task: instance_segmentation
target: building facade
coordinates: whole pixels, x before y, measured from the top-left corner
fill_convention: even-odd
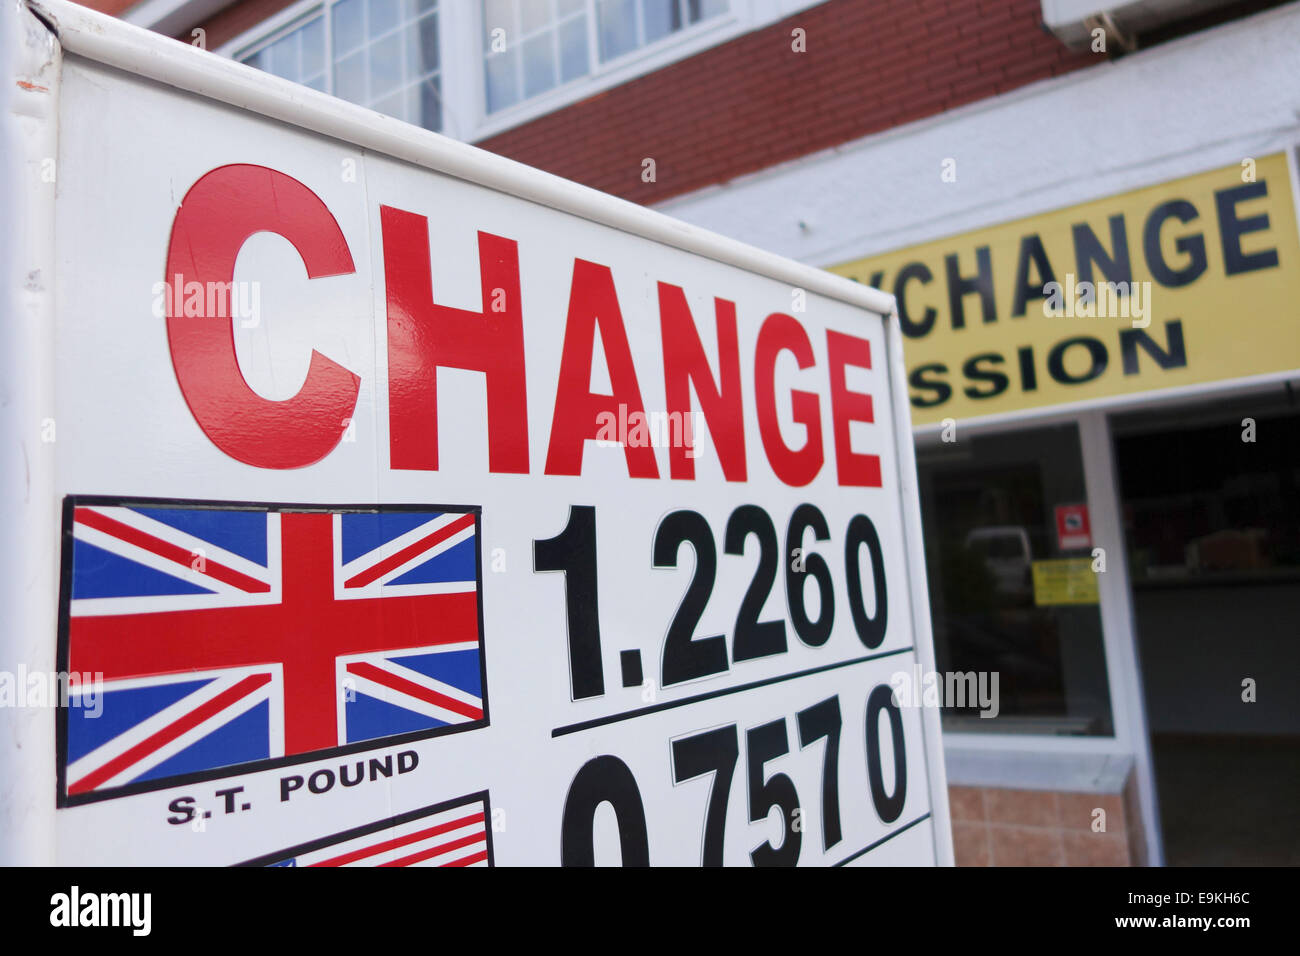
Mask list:
[[[939,676],[915,675],[914,686],[941,688],[957,862],[970,865],[1299,862],[1300,830],[1288,802],[1300,784],[1300,408],[1300,241],[1297,224],[1300,129],[1300,3],[1154,0],[242,0],[99,0],[91,5],[148,28],[770,250],[882,288],[897,296],[911,391]]]

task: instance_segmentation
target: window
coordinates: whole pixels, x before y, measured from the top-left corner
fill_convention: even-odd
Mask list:
[[[268,41],[235,55],[244,63],[428,129],[442,129],[442,98],[439,56],[439,20],[436,0],[331,0]]]
[[[727,0],[483,0],[483,37],[487,113],[493,113],[598,71],[604,64],[651,45],[696,24],[727,13]]]
[[[326,92],[328,88],[324,56],[325,44],[324,16],[317,12],[309,21],[263,46],[253,53],[241,58],[243,62],[274,75]]]
[[[753,3],[724,0],[394,0],[292,0],[289,4],[215,51],[259,69],[467,142],[480,140],[723,43],[825,0],[765,0]]]
[[[1101,621],[1091,562],[1090,536],[1062,533],[1062,514],[1076,513],[1086,499],[1078,428],[1072,424],[965,437],[956,445],[937,442],[918,446],[918,470],[937,668],[963,694],[944,698],[941,716],[943,731],[1111,736],[1113,729]]]

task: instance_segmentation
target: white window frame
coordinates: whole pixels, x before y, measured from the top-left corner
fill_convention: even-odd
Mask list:
[[[259,52],[310,21],[316,14],[322,18],[324,28],[325,92],[334,96],[334,78],[335,66],[333,42],[333,17],[326,14],[326,8],[332,5],[331,0],[300,0],[263,21],[258,25],[219,47],[215,52],[231,59],[238,59]],[[439,63],[437,71],[440,87],[445,81],[445,64],[443,58],[448,46],[442,32],[443,7],[454,4],[458,0],[439,0],[435,15],[439,20]],[[447,133],[446,98],[443,91],[443,129],[434,132]]]
[[[636,78],[824,2],[820,0],[730,0],[727,12],[680,30],[605,63],[599,62],[593,17],[588,17],[589,54],[596,63],[595,71],[490,114],[486,110],[486,78],[483,45],[483,8],[480,0],[441,0],[438,7],[443,134],[469,143],[483,140]],[[321,0],[299,0],[213,50],[231,60],[267,45],[325,3]],[[326,17],[327,56],[332,56],[331,18]],[[329,90],[333,85],[332,58],[327,80]],[[808,42],[814,47],[818,39],[814,35]]]
[[[333,95],[333,73],[331,17],[325,15],[326,0],[305,0],[281,11],[261,24],[264,30],[249,30],[247,36],[257,38],[242,44],[230,43],[220,48],[219,52],[232,59],[257,53],[310,21],[312,14],[319,12],[323,19],[324,33],[325,81],[326,91]],[[295,11],[291,17],[285,15]]]
[[[476,139],[488,137],[640,75],[647,74],[740,34],[745,31],[744,0],[729,0],[726,12],[695,24],[688,25],[657,40],[605,61],[600,60],[596,0],[589,0],[590,5],[586,15],[588,54],[592,69],[585,75],[491,113],[487,111],[485,64],[486,58],[482,51],[484,26],[482,2],[474,2],[473,18],[479,53],[479,72],[484,74],[478,88]]]
[[[286,33],[291,32],[288,28],[301,25],[298,21],[306,22],[309,14],[326,6],[325,0],[299,0],[212,51],[231,59],[238,59],[240,55],[248,55],[266,46]],[[327,42],[331,40],[329,18],[326,17]],[[332,88],[332,60],[329,84]],[[327,58],[331,52],[327,46]]]

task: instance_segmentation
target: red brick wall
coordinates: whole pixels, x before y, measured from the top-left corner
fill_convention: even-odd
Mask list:
[[[1145,860],[1145,839],[1137,806],[1135,775],[1131,774],[1122,794],[1085,793],[954,786],[948,787],[956,866],[1142,866]]]
[[[216,49],[230,40],[294,3],[297,0],[238,0],[238,2],[224,8],[204,22],[196,25],[206,29],[206,41],[208,49]],[[187,29],[182,35],[186,39],[190,34]]]
[[[830,0],[795,16],[478,143],[482,147],[607,192],[642,203],[652,203],[935,114],[1096,62],[1095,56],[1073,54],[1041,28],[1039,0]],[[796,26],[806,30],[807,53],[791,52],[791,32]],[[657,183],[641,182],[642,159],[655,158]]]
[[[99,12],[115,16],[119,16],[140,0],[75,0],[82,5]]]
[[[652,203],[967,104],[1096,62],[1091,54],[1072,54],[1040,26],[1040,0],[828,0],[799,14],[479,142],[486,149],[633,201]],[[203,22],[209,48],[217,47],[288,5],[294,0],[239,0]],[[791,51],[791,30],[805,30],[807,53]],[[641,182],[642,160],[655,159],[656,183]],[[125,4],[129,0],[86,0],[92,5]]]
[[[189,44],[191,37],[190,30],[201,25],[207,32],[207,48],[214,49],[295,2],[297,0],[236,0],[231,4],[223,8],[205,22],[193,24],[177,34],[177,38]],[[120,16],[143,0],[74,0],[88,8],[111,15]]]

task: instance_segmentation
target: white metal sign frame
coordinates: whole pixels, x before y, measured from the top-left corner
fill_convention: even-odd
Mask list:
[[[421,170],[434,173],[588,223],[619,249],[676,250],[708,263],[745,272],[769,290],[777,283],[823,302],[823,312],[844,317],[853,309],[868,326],[878,321],[880,368],[887,390],[892,438],[881,451],[886,484],[898,489],[886,543],[897,543],[897,564],[904,580],[890,586],[896,605],[892,619],[905,621],[911,646],[889,654],[909,652],[916,668],[933,673],[934,668],[914,456],[898,327],[892,296],[674,221],[665,216],[362,109],[59,0],[31,0],[6,13],[5,75],[17,79],[6,91],[8,106],[4,118],[5,159],[22,165],[11,178],[12,222],[3,251],[4,296],[17,321],[5,323],[0,357],[6,401],[0,404],[0,436],[3,440],[3,507],[8,534],[0,553],[0,599],[9,612],[0,644],[0,671],[54,674],[59,666],[54,637],[59,628],[61,527],[69,535],[80,505],[100,512],[85,517],[88,523],[115,521],[110,501],[80,497],[99,493],[83,484],[89,467],[113,457],[100,445],[74,455],[82,484],[70,487],[55,452],[56,440],[41,441],[42,427],[59,427],[53,410],[64,401],[58,388],[70,302],[86,303],[80,277],[60,275],[56,240],[78,250],[76,226],[55,237],[55,222],[68,223],[66,209],[76,188],[60,184],[54,160],[72,142],[84,153],[93,149],[75,128],[61,128],[61,100],[74,81],[80,91],[119,84],[136,91],[155,85],[149,96],[175,98],[175,109],[213,110],[218,103],[314,137],[325,137],[364,152],[386,171],[393,194],[418,193]],[[233,839],[231,851],[215,850],[212,840],[193,856],[176,853],[176,839],[155,854],[143,850],[150,817],[158,818],[158,799],[137,794],[87,805],[63,788],[64,764],[56,765],[56,723],[51,709],[11,707],[0,709],[0,863],[166,862],[276,862],[306,854],[328,854],[333,846],[351,846],[376,831],[417,833],[423,821],[462,814],[451,822],[463,823],[466,804],[475,807],[484,827],[497,824],[488,792],[468,785],[421,800],[389,794],[368,801],[336,802],[323,812],[330,825],[279,815]],[[926,706],[906,719],[921,731],[917,767],[926,767],[923,813],[906,826],[929,820],[926,858],[904,857],[895,862],[951,864],[953,859],[938,711]],[[510,831],[503,821],[497,862],[559,863],[556,833],[532,833],[507,852]],[[246,496],[241,487],[227,497],[243,500],[312,500],[305,506],[273,505],[264,512],[273,523],[305,510],[331,508],[336,529],[348,506],[333,503],[334,494]],[[587,728],[612,726],[624,718],[608,715],[556,724],[550,739],[582,740],[569,749],[598,755],[600,740],[582,735]],[[846,843],[820,855],[824,862],[871,863],[874,844],[858,847]],[[591,800],[592,850],[599,841],[601,792],[577,795],[576,777],[564,809]],[[758,758],[757,778],[750,753],[751,823],[769,819],[754,810],[754,785],[762,789],[777,781]],[[710,697],[716,700],[786,680],[768,669],[761,680],[735,683]],[[667,835],[655,832],[651,861],[684,862],[681,853],[658,852]],[[288,801],[305,781],[283,775],[279,782],[281,801]],[[809,667],[802,672],[825,687],[836,687],[827,667]],[[635,711],[673,711],[687,702],[681,697]],[[528,530],[538,540],[558,531],[547,519]],[[284,846],[251,832],[258,830],[285,829]],[[835,506],[852,513],[851,492],[840,487]],[[104,273],[105,263],[85,263],[88,283]],[[478,517],[472,527],[460,523],[450,530],[478,539]],[[881,710],[866,706],[867,719],[879,734]],[[879,771],[864,767],[857,775],[871,774],[872,791],[881,790]],[[752,727],[747,743],[773,749]],[[144,788],[163,799],[181,791],[174,788]],[[491,205],[490,193],[464,191],[463,195]],[[725,860],[735,863],[748,855],[732,845]],[[237,812],[236,798],[227,795],[225,813]],[[309,757],[287,762],[313,771]],[[124,490],[119,497],[123,504],[141,503]],[[663,741],[656,741],[654,763],[664,755]],[[389,747],[400,773],[404,756]],[[681,740],[681,726],[664,730]],[[161,804],[175,813],[178,799]],[[99,187],[111,191],[116,184],[105,180]],[[67,588],[67,554],[61,577]],[[824,468],[835,470],[831,451]],[[464,494],[432,500],[465,500]],[[628,237],[625,243],[602,226]],[[461,759],[473,752],[460,745]],[[526,216],[553,215],[539,210]],[[681,593],[674,584],[665,593]],[[767,849],[778,849],[775,836]]]

